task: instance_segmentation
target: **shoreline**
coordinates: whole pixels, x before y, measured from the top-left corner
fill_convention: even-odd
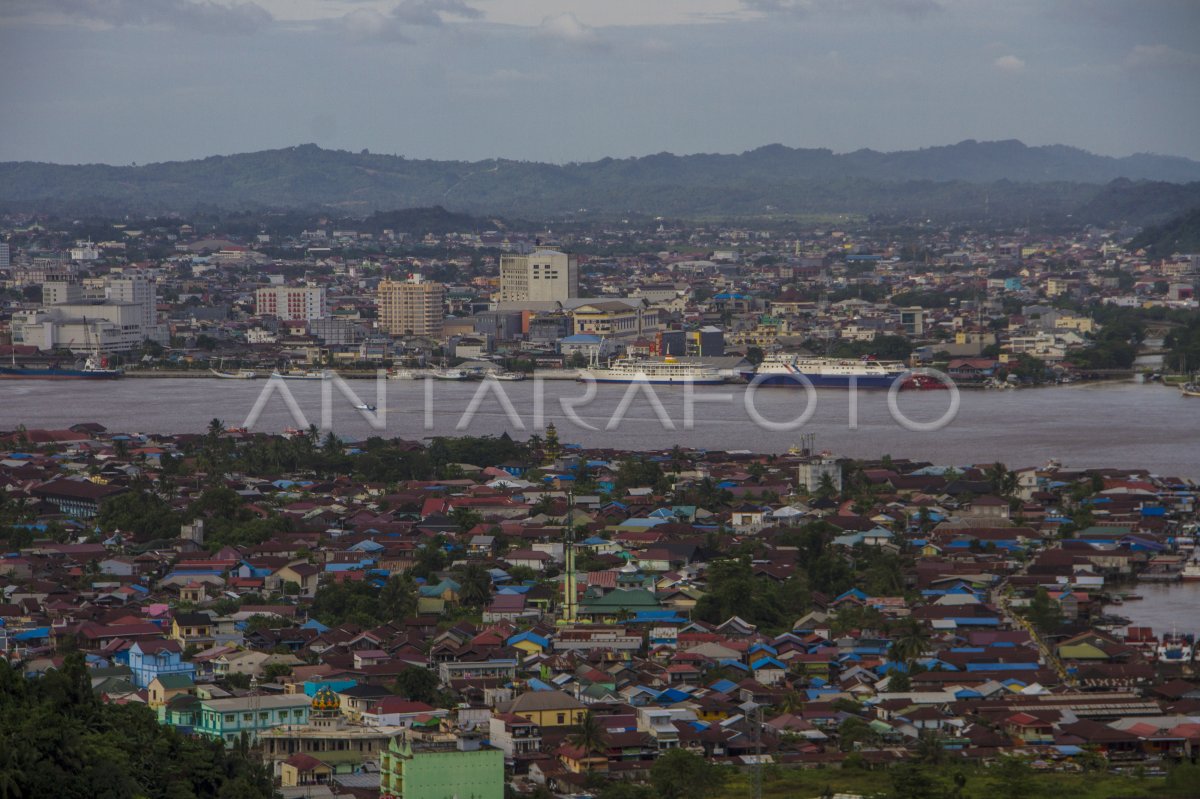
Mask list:
[[[964,391],[988,391],[1033,390],[1090,386],[1134,384],[1150,386],[1158,385],[1169,388],[1175,387],[1159,383],[1139,383],[1130,377],[1080,381],[1069,383],[1051,383],[1003,388],[967,383],[957,384],[958,389]],[[192,379],[237,380],[244,382],[265,381],[271,379],[268,372],[250,380],[243,380],[236,378],[221,378],[205,370],[138,370],[125,372],[119,379]],[[526,380],[537,378],[556,381],[578,380],[578,373],[574,370],[544,370],[527,375]],[[363,370],[333,370],[341,379],[360,380],[376,379],[376,372]],[[723,385],[746,385],[740,381],[729,381]]]

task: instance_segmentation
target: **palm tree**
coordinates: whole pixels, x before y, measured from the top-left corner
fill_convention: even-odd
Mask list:
[[[1019,477],[1008,469],[1003,463],[997,462],[987,468],[986,475],[992,491],[1000,496],[1008,497],[1014,495],[1019,485]]]
[[[891,647],[889,654],[892,658],[909,666],[929,649],[929,638],[926,630],[919,620],[910,616],[902,620],[898,626]]]
[[[670,453],[670,462],[672,470],[677,473],[682,471],[687,459],[682,447],[678,444],[675,444]]]
[[[465,534],[483,521],[482,517],[479,513],[468,507],[464,506],[454,508],[452,512],[452,517],[460,533]]]
[[[492,589],[492,583],[491,576],[484,567],[476,563],[471,563],[455,576],[460,585],[459,594],[459,600],[465,605],[475,607],[483,606],[491,599]]]
[[[936,732],[925,730],[919,736],[916,756],[919,761],[932,765],[939,765],[945,760],[945,752],[941,738]]]
[[[833,499],[838,494],[837,489],[830,474],[828,473],[822,473],[819,480],[815,493],[818,498],[827,499]]]
[[[789,690],[784,696],[779,704],[779,710],[783,713],[795,713],[801,710],[804,704],[804,696],[795,690]]]
[[[591,771],[590,755],[594,753],[603,753],[607,747],[607,737],[598,717],[589,709],[580,721],[577,731],[568,737],[567,741],[570,745],[583,750],[586,761],[587,771]]]

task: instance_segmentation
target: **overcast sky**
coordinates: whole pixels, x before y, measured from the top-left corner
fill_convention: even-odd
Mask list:
[[[414,0],[0,0],[0,159],[129,164],[267,149],[311,142],[327,147],[446,159],[513,158],[562,162],[653,153],[738,152],[774,142],[803,147],[904,149],[974,140],[1018,138],[1029,144],[1065,143],[1108,155],[1153,152],[1200,158],[1200,0]]]

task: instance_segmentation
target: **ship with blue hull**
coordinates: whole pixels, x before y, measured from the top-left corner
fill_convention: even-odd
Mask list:
[[[9,366],[0,366],[0,379],[78,380],[108,380],[120,378],[124,372],[120,369],[105,368],[98,358],[89,358],[81,368],[70,368],[53,365],[45,367],[32,367],[18,366],[14,363]]]
[[[890,389],[896,381],[904,376],[908,370],[903,363],[895,361],[882,361],[870,358],[860,359],[846,359],[811,357],[776,356],[763,361],[755,370],[742,372],[741,376],[756,386],[775,386],[801,388],[809,384],[816,388],[848,389],[852,387],[867,389]]]

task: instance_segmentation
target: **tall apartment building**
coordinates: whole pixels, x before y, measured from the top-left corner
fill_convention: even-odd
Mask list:
[[[443,284],[425,281],[419,276],[414,275],[406,281],[382,280],[378,286],[377,300],[379,327],[391,335],[407,335],[440,338],[443,332],[444,307],[446,292]]]
[[[559,301],[579,297],[578,261],[576,256],[553,250],[538,250],[528,255],[502,255],[500,263],[500,302]]]
[[[256,314],[260,316],[274,316],[280,319],[309,321],[327,316],[329,311],[325,287],[271,286],[257,289],[255,297]]]

